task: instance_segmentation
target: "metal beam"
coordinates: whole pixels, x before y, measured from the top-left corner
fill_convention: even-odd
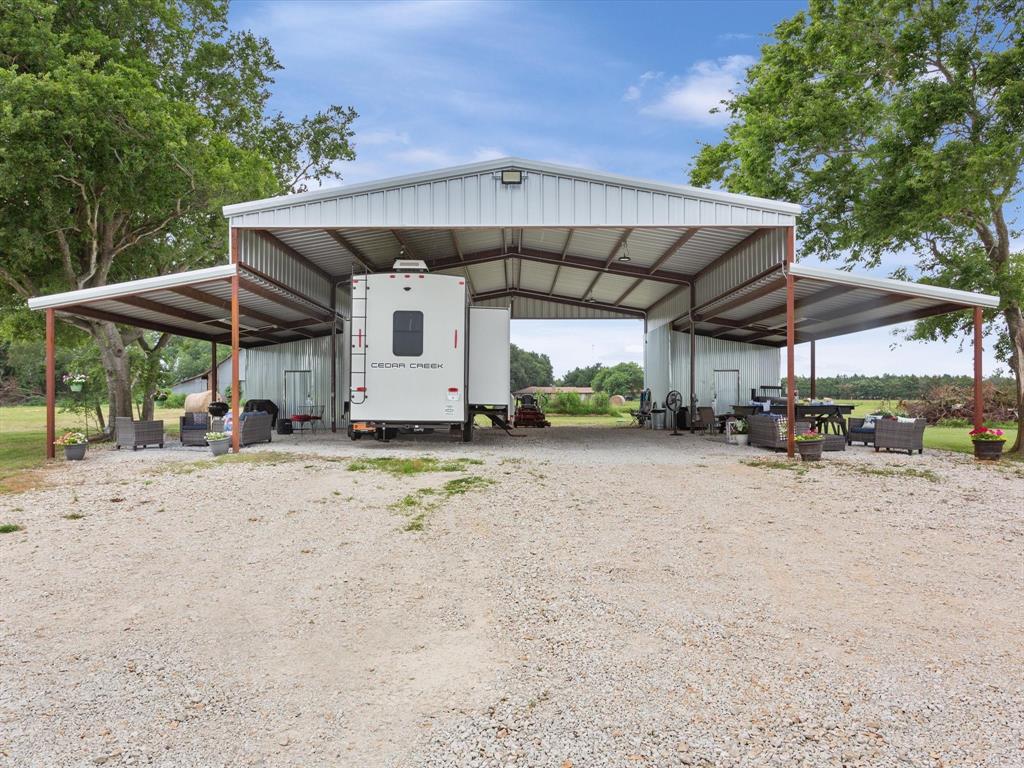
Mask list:
[[[787,229],[786,238],[785,262],[787,267],[785,279],[786,297],[786,365],[787,389],[786,393],[787,407],[787,456],[793,459],[795,452],[795,345],[796,341],[795,326],[795,291],[794,278],[788,267],[795,259],[795,226]]]
[[[645,313],[649,313],[657,307],[675,297],[681,292],[689,287],[688,283],[676,287],[668,292],[645,309]]]
[[[633,233],[633,228],[630,227],[625,229],[613,248],[612,248],[604,265],[606,269],[611,265],[620,249],[625,245],[629,236]]]
[[[297,263],[310,270],[324,279],[333,283],[335,278],[325,270],[317,265],[294,248],[281,240],[271,233],[265,230],[252,230],[257,236],[278,250],[291,258]]]
[[[548,294],[541,292],[511,289],[487,292],[479,295],[475,298],[480,301],[498,298],[513,297],[531,298],[590,309],[599,309],[643,318],[645,314],[643,310],[617,307],[600,302],[584,302],[575,297]]]
[[[56,386],[55,353],[55,310],[50,308],[45,310],[45,337],[46,413],[46,438],[45,455],[47,459],[55,459],[55,408]]]
[[[323,321],[330,322],[332,318],[331,310],[319,302],[280,282],[265,273],[246,263],[239,262],[238,266],[256,277],[309,304],[321,311]],[[313,315],[307,307],[301,310],[309,316]],[[251,284],[253,281],[246,279],[243,275],[243,280]]]
[[[308,315],[312,313],[309,307],[299,302],[285,296],[279,294],[254,281],[242,277],[239,285],[247,291],[255,294],[280,305],[301,313]],[[323,322],[331,322],[330,316],[320,315],[317,318]]]
[[[733,257],[741,251],[764,237],[773,230],[766,228],[761,228],[756,230],[739,242],[717,257],[711,262],[700,269],[695,275],[695,280],[702,276]]]
[[[134,307],[199,324],[206,325],[211,328],[216,326],[209,326],[209,322],[221,322],[222,318],[203,316],[198,316],[194,313],[175,307],[158,303],[142,297],[134,296],[122,296],[111,300]],[[250,330],[246,334],[270,340],[275,340],[272,336],[266,334],[267,329]]]
[[[397,229],[390,229],[389,231],[398,242],[402,249],[404,250],[406,258],[414,259],[417,258],[415,252],[403,237]]]
[[[352,255],[355,261],[359,263],[366,272],[373,273],[376,269],[371,260],[356,246],[343,235],[335,230],[323,230],[334,240]]]
[[[766,284],[759,288],[720,304],[708,311],[695,313],[695,319],[700,322],[706,322],[734,308],[763,297],[785,287],[787,283],[785,277],[781,277]]]
[[[958,304],[942,304],[937,306],[927,307],[886,318],[860,322],[818,333],[802,333],[798,341],[803,342],[838,336],[865,330],[908,322],[951,312],[967,311],[971,308]],[[915,297],[906,297],[910,299]],[[821,321],[820,324],[827,321]]]
[[[231,398],[232,428],[231,437],[232,449],[235,454],[239,453],[241,446],[240,439],[242,428],[240,416],[240,362],[239,358],[240,342],[239,298],[240,279],[237,270],[231,279]],[[239,249],[237,233],[233,231],[231,241],[231,261],[237,265],[239,257]]]
[[[184,329],[172,327],[156,321],[145,320],[97,309],[90,306],[74,305],[57,310],[63,313],[82,316],[105,321],[186,337],[203,339],[208,341],[227,342],[229,338],[227,334],[216,335],[209,333],[201,333]]]
[[[563,246],[560,256],[560,260],[563,261],[566,259],[571,242],[575,231],[574,228],[569,228],[567,232],[566,240]],[[561,265],[557,265],[548,294],[552,296],[561,270]]]
[[[464,254],[455,229],[449,231],[453,247],[460,260],[464,263]],[[463,272],[472,297],[476,295],[476,290],[471,277],[469,267],[464,265]]]
[[[662,270],[650,274],[645,267],[616,263],[606,268],[602,262],[582,257],[567,255],[563,258],[559,253],[524,247],[519,251],[508,251],[502,247],[464,255],[464,260],[455,257],[436,260],[432,265],[433,269],[440,270],[467,264],[479,264],[497,261],[507,258],[521,258],[525,260],[551,264],[608,274],[635,278],[642,277],[656,282],[669,283],[676,285],[688,285],[692,279],[690,275]]]
[[[625,298],[629,296],[643,281],[643,278],[637,278],[613,303],[617,306],[622,304]]]
[[[670,247],[663,252],[649,269],[649,273],[654,273],[666,262],[687,242],[699,231],[698,228],[690,228],[683,233]]]
[[[264,323],[273,324],[282,329],[297,330],[301,333],[305,333],[300,328],[323,321],[316,319],[310,319],[294,321],[286,321],[253,309],[240,307],[241,316],[252,318]],[[183,286],[167,290],[180,295],[218,308],[230,313],[231,305],[230,301],[209,294],[189,286]]]
[[[973,386],[974,404],[973,423],[976,430],[984,427],[984,404],[982,382],[983,311],[981,307],[973,307],[973,335],[974,379]]]

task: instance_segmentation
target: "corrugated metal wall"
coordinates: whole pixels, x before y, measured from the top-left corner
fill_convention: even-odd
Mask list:
[[[647,320],[649,331],[669,323],[687,313],[689,306],[689,289],[685,287],[673,296],[652,309],[648,314]]]
[[[240,261],[255,268],[288,287],[326,306],[330,306],[330,284],[319,275],[301,264],[252,232],[242,231],[239,238],[239,247]]]
[[[723,201],[710,192],[704,198],[697,189],[691,195],[650,188],[600,181],[585,176],[530,170],[528,165],[522,185],[502,185],[495,169],[405,183],[395,179],[396,187],[363,187],[350,195],[341,187],[336,196],[291,201],[283,198],[279,207],[230,216],[232,226],[255,227],[413,227],[436,226],[699,226],[720,225],[765,226],[788,226],[795,223],[795,216],[765,207]]]
[[[739,251],[732,257],[713,268],[697,279],[695,286],[695,302],[699,306],[763,272],[773,266],[780,265],[784,262],[786,233],[786,229],[775,229]]]
[[[739,370],[739,394],[742,403],[748,401],[750,389],[765,385],[777,385],[780,378],[781,350],[775,348],[696,336],[696,390],[699,406],[710,406],[714,395],[714,370]],[[684,395],[684,402],[689,402],[689,333],[672,332],[672,377],[676,384],[673,388],[678,390]]]
[[[285,399],[285,370],[307,370],[311,372],[312,389],[311,396],[315,404],[324,406],[324,421],[330,423],[330,337],[320,337],[247,350],[243,392],[245,399],[256,398],[273,400],[282,411],[305,405],[305,393],[288,392],[289,403]],[[338,422],[342,421],[344,400],[348,387],[346,356],[346,348],[339,333],[338,344],[337,385],[337,408]]]
[[[714,370],[739,370],[740,400],[745,402],[751,388],[778,383],[780,376],[781,350],[774,348],[698,336],[696,340],[696,389],[699,406],[710,406],[714,395]],[[670,331],[669,326],[663,325],[648,332],[646,339],[646,386],[651,388],[653,399],[660,404],[670,390],[678,390],[683,396],[685,404],[689,402],[689,334]]]

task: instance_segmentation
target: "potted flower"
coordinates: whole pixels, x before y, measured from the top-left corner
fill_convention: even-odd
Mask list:
[[[969,432],[973,444],[975,457],[980,460],[996,461],[1000,459],[1006,441],[1002,430],[982,427]]]
[[[218,456],[226,454],[229,450],[231,439],[231,435],[223,432],[206,432],[205,438],[214,456]]]
[[[84,458],[88,442],[86,435],[78,431],[69,431],[53,442],[56,446],[63,446],[66,460],[81,460]]]
[[[166,389],[160,388],[154,392],[153,397],[154,402],[164,402],[168,399],[170,395],[170,391]]]
[[[63,383],[69,387],[70,391],[77,393],[82,391],[84,385],[87,379],[85,374],[68,372],[64,374],[62,378]]]
[[[803,461],[817,461],[821,459],[824,442],[824,436],[811,429],[809,432],[795,435],[795,442],[798,450]]]
[[[732,426],[732,433],[735,444],[740,446],[744,446],[748,445],[749,435],[749,427],[745,419],[737,419]]]

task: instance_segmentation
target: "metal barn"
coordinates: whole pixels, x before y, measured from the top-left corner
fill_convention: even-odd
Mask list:
[[[48,311],[50,339],[54,312],[65,312],[195,337],[247,350],[244,372],[235,364],[232,379],[246,381],[245,396],[288,401],[304,387],[328,406],[326,418],[335,429],[343,421],[349,386],[345,368],[351,275],[387,271],[398,257],[424,260],[433,272],[464,275],[475,305],[511,307],[512,318],[557,319],[639,318],[645,322],[645,376],[656,402],[674,389],[705,406],[723,388],[735,388],[744,402],[752,388],[777,382],[784,348],[791,383],[795,344],[973,307],[976,321],[976,367],[980,366],[980,311],[998,304],[996,297],[797,265],[794,230],[800,207],[790,203],[648,181],[515,158],[506,158],[402,177],[226,206],[229,234],[227,263],[220,267],[32,299],[29,306]]]

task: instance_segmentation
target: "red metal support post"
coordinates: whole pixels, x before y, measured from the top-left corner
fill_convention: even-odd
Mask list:
[[[231,278],[231,360],[232,366],[231,401],[232,423],[232,450],[235,454],[240,451],[240,435],[241,431],[240,412],[240,381],[239,358],[240,331],[239,322],[239,276],[237,272],[238,256],[238,230],[231,229],[231,262],[236,265],[236,271]]]
[[[337,318],[336,314],[338,285],[331,281],[331,308],[332,312],[330,344],[331,363],[330,368],[330,407],[331,429],[332,433],[337,433],[337,356],[338,352],[337,337]]]
[[[787,231],[785,261],[786,267],[786,276],[785,280],[786,294],[787,404],[787,454],[791,459],[795,454],[795,354],[795,303],[794,278],[789,268],[795,260],[795,227],[790,227]]]
[[[45,349],[46,403],[46,445],[45,454],[47,459],[55,458],[55,394],[56,387],[55,354],[55,311],[47,308],[45,318]]]
[[[979,429],[984,426],[984,417],[982,355],[983,347],[983,311],[981,307],[974,307],[973,317],[974,331],[974,338],[973,342],[974,350],[974,428]]]
[[[816,399],[816,351],[815,342],[812,338],[810,345],[810,399]]]
[[[208,384],[214,401],[218,399],[217,395],[219,387],[218,376],[218,367],[217,342],[211,342],[211,366]]]

